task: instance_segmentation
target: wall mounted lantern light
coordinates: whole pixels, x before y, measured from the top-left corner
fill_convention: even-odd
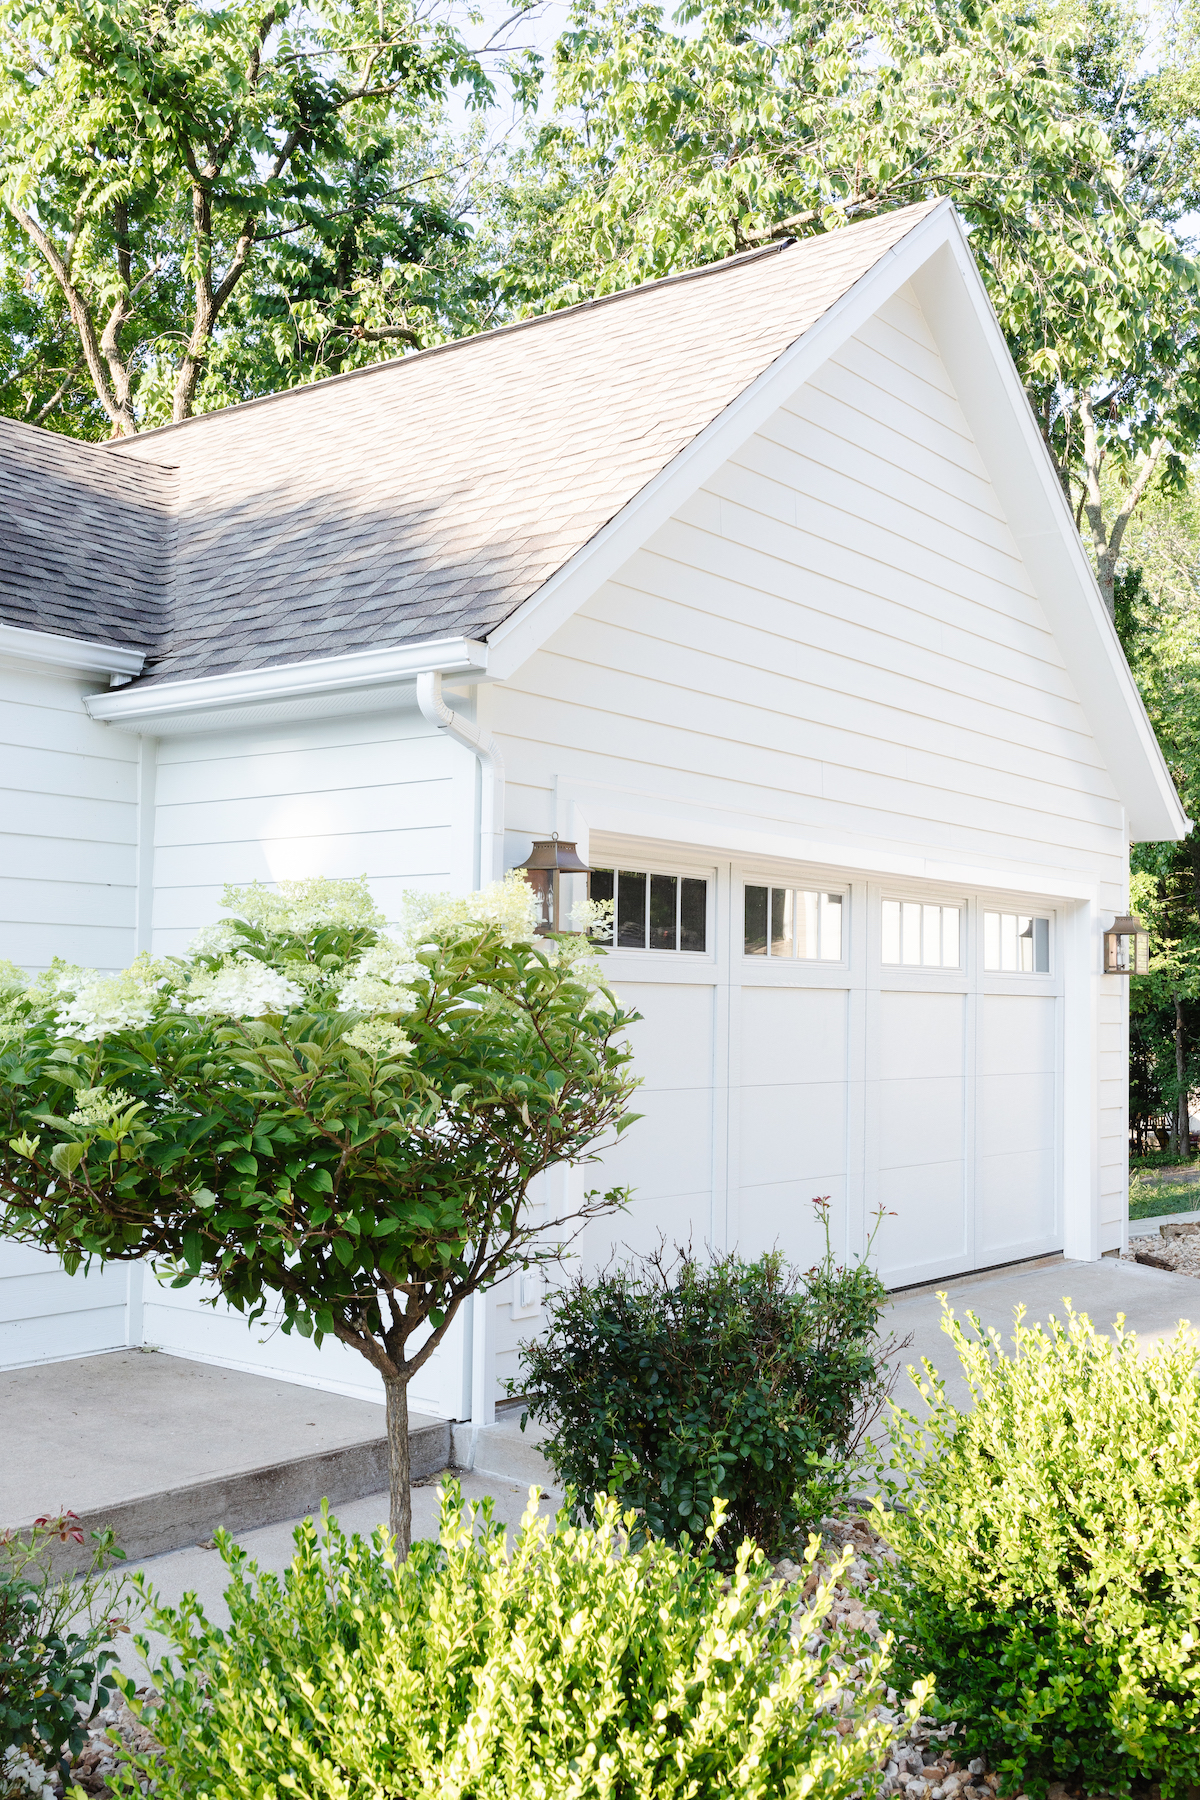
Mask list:
[[[539,900],[540,912],[537,930],[540,935],[563,932],[566,928],[562,915],[561,879],[563,875],[589,874],[589,867],[578,856],[575,843],[559,839],[556,832],[550,840],[535,840],[530,854],[521,867]]]
[[[1135,916],[1116,917],[1103,937],[1104,953],[1104,973],[1109,974],[1147,974],[1149,969],[1149,935]]]

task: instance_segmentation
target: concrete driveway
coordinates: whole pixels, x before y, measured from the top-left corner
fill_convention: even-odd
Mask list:
[[[896,1296],[887,1311],[887,1328],[901,1338],[912,1335],[912,1343],[900,1358],[901,1364],[918,1366],[926,1356],[946,1381],[947,1395],[957,1407],[970,1403],[968,1391],[950,1342],[942,1330],[939,1288],[961,1322],[969,1311],[977,1314],[983,1327],[996,1327],[1007,1341],[1011,1337],[1015,1307],[1025,1304],[1025,1323],[1044,1322],[1050,1315],[1065,1316],[1064,1299],[1103,1332],[1121,1315],[1145,1348],[1171,1337],[1180,1321],[1195,1322],[1192,1334],[1200,1339],[1200,1279],[1109,1258],[1087,1263],[1057,1258],[962,1278]],[[899,1405],[920,1410],[918,1397],[905,1373],[900,1375],[894,1397]]]

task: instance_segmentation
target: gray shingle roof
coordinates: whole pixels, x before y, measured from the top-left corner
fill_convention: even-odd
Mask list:
[[[0,620],[17,627],[142,649],[153,649],[161,635],[168,609],[176,472],[153,459],[113,458],[103,448],[0,417]]]
[[[20,433],[43,447],[41,516],[68,521],[75,505],[85,507],[84,529],[59,529],[60,540],[86,539],[87,557],[64,550],[41,603],[27,571],[13,589],[23,614],[10,610],[7,546],[0,574],[0,615],[21,624],[40,606],[39,627],[153,646],[144,682],[216,674],[454,634],[483,637],[532,594],[932,209],[924,204],[790,246],[776,246],[686,275],[100,447],[73,445],[44,433]],[[162,508],[170,478],[163,464],[177,469],[170,597],[164,592]],[[34,562],[27,542],[14,557],[26,572]]]

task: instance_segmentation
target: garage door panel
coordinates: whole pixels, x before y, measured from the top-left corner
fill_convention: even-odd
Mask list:
[[[936,1163],[928,1160],[919,1167],[886,1169],[880,1171],[877,1187],[878,1203],[886,1210],[875,1243],[875,1264],[885,1280],[902,1284],[906,1279],[919,1280],[925,1267],[942,1269],[965,1264],[969,1253],[964,1162],[960,1159]]]
[[[978,1064],[980,1076],[1034,1072],[1052,1073],[1056,1065],[1056,999],[1052,996],[1012,995],[981,995],[979,1005],[980,1020]]]
[[[1055,1154],[1053,1140],[1047,1147],[984,1157],[978,1181],[978,1261],[982,1264],[1013,1259],[1024,1254],[1035,1254],[1043,1248],[1056,1247]]]
[[[635,1056],[634,1071],[643,1078],[642,1092],[657,1088],[709,1088],[713,1079],[713,1032],[714,990],[711,985],[656,984],[621,981],[614,990],[623,1006],[641,1012],[644,1016],[629,1029],[629,1042]]]
[[[882,1079],[916,1073],[933,1078],[963,1074],[965,996],[951,993],[883,991],[880,996],[879,1023],[879,1071]]]
[[[801,1086],[778,1086],[743,1089],[741,1109],[741,1164],[743,1184],[788,1181],[800,1167],[842,1172],[845,1165],[845,1132],[846,1084],[825,1082]]]
[[[742,989],[741,1078],[744,1090],[762,1085],[825,1082],[845,1075],[848,996],[845,990],[747,986]]]
[[[1026,1073],[990,1076],[978,1083],[978,1128],[981,1154],[985,1158],[1018,1151],[1040,1151],[1052,1149],[1055,1141],[1056,1085],[1053,1073]]]
[[[605,1185],[633,1185],[641,1195],[653,1197],[684,1194],[709,1189],[711,1174],[712,1090],[670,1090],[642,1088],[633,1096],[632,1109],[642,1115],[603,1156],[603,1181]],[[586,1185],[601,1185],[600,1169],[596,1169]]]
[[[880,1167],[908,1166],[960,1156],[964,1153],[964,1082],[961,1075],[956,1078],[915,1078],[880,1082],[878,1090],[878,1138]]]
[[[824,1231],[812,1203],[815,1197],[829,1197],[831,1242],[836,1246],[845,1240],[845,1180],[841,1174],[821,1173],[785,1181],[743,1187],[740,1198],[740,1221],[736,1244],[740,1254],[751,1259],[778,1248],[790,1263],[804,1270],[825,1253]]]

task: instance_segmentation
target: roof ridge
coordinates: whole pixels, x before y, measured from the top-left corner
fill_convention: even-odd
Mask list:
[[[0,429],[11,426],[16,431],[36,438],[39,444],[49,440],[66,445],[87,455],[93,453],[100,455],[114,443],[131,440],[111,439],[99,441],[81,438],[8,415],[0,415]],[[140,466],[157,469],[164,473],[178,474],[179,463],[162,462],[149,458],[139,458]],[[138,435],[147,436],[152,434],[143,433]]]
[[[413,365],[435,357],[631,299],[662,288],[723,274],[802,244],[814,244],[887,218],[918,212],[926,213],[943,202],[941,198],[896,208],[802,240],[790,236],[692,269],[684,270],[550,311],[541,313],[369,365],[280,390],[124,437],[109,440],[98,448],[119,449],[214,418],[278,403],[301,393],[310,392]]]

